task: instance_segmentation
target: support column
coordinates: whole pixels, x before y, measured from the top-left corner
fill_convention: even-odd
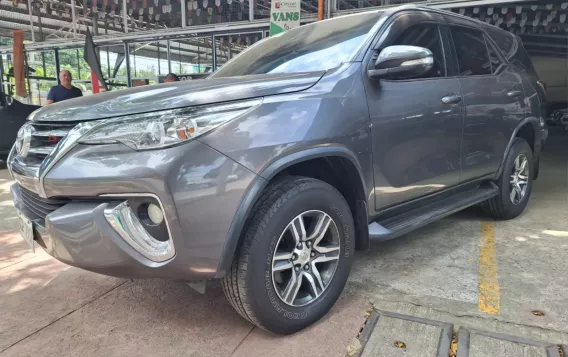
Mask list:
[[[57,82],[59,86],[61,84],[59,76],[60,70],[59,52],[59,50],[57,49],[54,50],[55,54],[55,62],[56,72]]]
[[[92,18],[93,24],[92,28],[93,32],[93,36],[97,36],[98,34],[98,12],[93,12],[93,20]]]
[[[28,9],[30,25],[31,35],[32,42],[36,42],[35,41],[34,25],[33,20],[32,7],[31,0],[28,0]]]
[[[123,24],[124,22],[125,33],[128,33],[129,31],[128,24],[127,0],[123,0],[122,2]]]
[[[254,10],[255,0],[248,0],[249,2],[249,21],[253,21],[254,19]]]
[[[160,41],[158,41],[157,44],[157,50],[158,68],[158,76],[161,76],[161,66],[160,59],[161,61],[160,53],[161,55],[160,48]]]
[[[78,77],[77,79],[81,80],[81,75],[80,64],[80,60],[79,49],[76,49],[76,55],[78,67],[77,66],[78,74],[79,79]]]
[[[0,54],[0,93],[5,93],[4,88],[5,83],[4,81],[3,58]]]
[[[170,45],[170,41],[168,38],[167,43],[167,53],[166,58],[167,56],[168,69],[168,73],[172,73],[171,62],[171,52],[170,54],[171,49]]]
[[[27,93],[26,97],[28,97],[29,95],[28,104],[32,104],[32,91],[30,83],[30,77],[29,79],[30,74],[28,70],[28,62],[27,55],[28,53],[24,51],[24,72],[27,83]]]
[[[127,76],[127,83],[128,87],[132,87],[131,71],[129,58],[130,56],[130,52],[129,45],[128,43],[124,43],[125,50],[124,48],[126,64]]]
[[[72,22],[72,31],[74,35],[75,37],[77,33],[77,24],[76,11],[76,7],[75,0],[71,0],[71,4]],[[32,0],[27,0],[30,1]]]
[[[217,62],[216,55],[216,51],[217,47],[215,39],[216,36],[214,34],[212,37],[212,72],[215,72],[217,67],[216,62]]]
[[[180,0],[181,6],[182,25],[182,28],[185,28],[186,26],[187,19],[186,18],[186,12],[187,0]]]

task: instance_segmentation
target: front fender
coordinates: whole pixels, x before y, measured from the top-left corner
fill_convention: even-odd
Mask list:
[[[265,188],[272,179],[287,168],[295,164],[317,158],[334,157],[341,157],[347,159],[353,164],[356,169],[363,188],[363,192],[366,192],[364,176],[360,164],[357,159],[355,154],[345,147],[340,145],[328,145],[304,149],[275,159],[260,172],[256,178],[252,181],[243,197],[230,226],[220,260],[216,275],[217,278],[224,277],[229,270],[233,261],[246,222],[250,215],[255,204],[261,196]]]

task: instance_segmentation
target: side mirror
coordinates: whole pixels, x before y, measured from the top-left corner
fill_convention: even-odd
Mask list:
[[[422,76],[434,67],[434,61],[432,52],[428,49],[416,46],[396,45],[384,48],[379,54],[376,60],[374,69],[368,69],[368,76],[371,78],[377,78],[408,79]]]

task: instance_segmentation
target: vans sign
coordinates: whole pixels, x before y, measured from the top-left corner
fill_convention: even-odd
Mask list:
[[[300,0],[293,0],[281,1],[273,0],[271,6],[270,36],[272,36],[285,31],[300,26]]]

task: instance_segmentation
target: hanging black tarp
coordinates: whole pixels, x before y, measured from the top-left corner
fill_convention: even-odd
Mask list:
[[[94,41],[88,28],[87,33],[85,41],[84,52],[84,58],[87,63],[91,69],[97,77],[99,81],[107,92],[109,90],[106,84],[102,73],[100,64],[99,57],[96,51]]]

